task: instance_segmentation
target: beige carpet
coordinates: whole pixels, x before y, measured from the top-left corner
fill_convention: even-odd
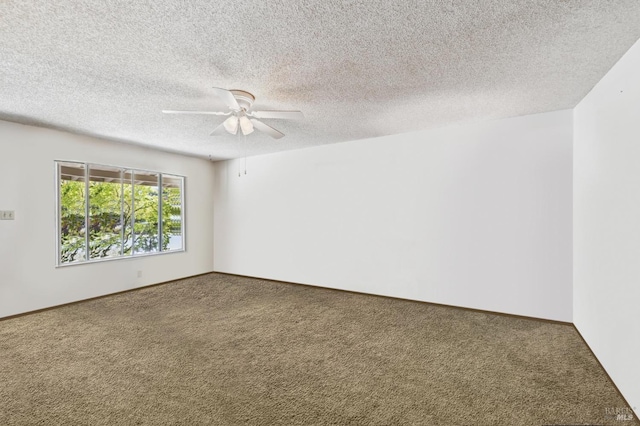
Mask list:
[[[212,274],[0,321],[0,425],[29,425],[240,424],[277,425],[317,424],[408,425],[456,425],[639,424],[615,419],[615,411],[627,406],[572,326],[338,291],[216,274]]]

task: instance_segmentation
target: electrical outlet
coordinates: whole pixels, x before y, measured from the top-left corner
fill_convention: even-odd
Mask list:
[[[15,212],[13,211],[0,211],[0,220],[14,220],[15,218]]]

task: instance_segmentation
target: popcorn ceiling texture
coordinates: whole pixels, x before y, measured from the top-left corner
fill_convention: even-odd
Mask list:
[[[42,2],[0,1],[0,119],[68,130],[199,156],[224,159],[406,132],[477,120],[493,119],[574,107],[640,36],[640,2],[636,0],[515,0],[349,1],[327,0],[279,1],[160,1],[148,2],[76,0]],[[263,120],[288,135],[277,141],[257,132],[247,137],[208,136],[224,117],[208,116],[163,115],[161,109],[226,109],[210,90],[211,86],[248,90],[256,96],[255,109],[299,109],[305,113],[305,121]]]

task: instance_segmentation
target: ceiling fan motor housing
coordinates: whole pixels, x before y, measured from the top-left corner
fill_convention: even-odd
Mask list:
[[[229,91],[231,92],[241,108],[242,108],[246,111],[250,109],[255,100],[255,96],[250,93],[242,90],[233,89]]]

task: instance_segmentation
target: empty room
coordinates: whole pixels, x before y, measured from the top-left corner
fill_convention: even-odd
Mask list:
[[[638,0],[327,1],[209,2],[201,0],[142,2],[74,0],[35,1],[0,1],[0,425],[245,425],[640,425],[640,15]]]

